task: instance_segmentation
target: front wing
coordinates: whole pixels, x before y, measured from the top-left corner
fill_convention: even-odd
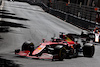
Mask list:
[[[30,54],[30,51],[26,50],[28,51],[21,51],[18,53],[14,53],[20,56],[29,57],[35,59],[53,59],[53,55],[51,54],[46,53],[42,53],[42,55],[40,56],[31,55],[33,56],[28,55]]]

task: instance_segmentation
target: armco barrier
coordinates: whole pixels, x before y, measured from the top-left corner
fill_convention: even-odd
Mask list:
[[[58,11],[55,9],[50,8],[49,11],[49,13],[55,16],[61,18],[59,19],[65,20],[66,15],[67,14],[59,11]]]
[[[77,17],[72,15],[68,15],[67,22],[68,22],[74,25],[83,29],[88,29],[90,27],[88,26],[93,26],[93,27],[97,24],[95,22],[87,20],[83,18]]]
[[[95,22],[87,20],[83,18],[81,18],[71,14],[65,13],[61,11],[50,8],[49,11],[49,13],[63,20],[65,20],[70,23],[82,29],[86,29],[86,31],[89,27],[90,26],[95,26],[97,24]]]

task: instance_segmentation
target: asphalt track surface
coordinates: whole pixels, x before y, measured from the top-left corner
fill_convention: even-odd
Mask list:
[[[30,5],[26,3],[18,2],[11,2],[5,1],[3,13],[2,20],[0,23],[3,25],[9,26],[10,28],[8,32],[0,32],[0,57],[3,58],[14,61],[14,63],[18,64],[22,67],[99,67],[100,65],[100,46],[98,45],[96,45],[96,49],[95,54],[92,58],[84,57],[81,55],[80,57],[76,58],[68,59],[64,59],[64,61],[58,61],[44,60],[40,60],[34,59],[23,57],[19,57],[14,54],[14,50],[20,48],[23,42],[28,40],[32,41],[35,45],[36,46],[40,45],[39,44],[42,40],[44,37],[46,40],[50,40],[50,38],[54,36],[55,33],[58,38],[59,32],[71,33],[75,33],[80,34],[82,30],[72,25],[57,18],[45,12],[38,6],[33,5],[33,6]]]

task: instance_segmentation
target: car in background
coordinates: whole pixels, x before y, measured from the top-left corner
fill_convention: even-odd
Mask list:
[[[100,27],[98,26],[94,26],[96,27],[92,27],[87,30],[90,30],[86,33],[83,32],[83,30],[80,36],[85,39],[86,43],[87,41],[91,41],[95,43],[100,43]]]

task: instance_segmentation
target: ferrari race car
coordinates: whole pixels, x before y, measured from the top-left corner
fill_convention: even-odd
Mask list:
[[[44,38],[42,43],[40,43],[40,45],[35,48],[33,43],[28,41],[23,43],[21,50],[19,49],[15,50],[15,54],[20,55],[18,56],[23,56],[32,58],[37,59],[45,59],[58,60],[62,61],[62,60],[67,58],[78,57],[78,54],[81,52],[83,52],[83,56],[88,57],[92,57],[94,55],[95,47],[93,44],[89,43],[85,43],[83,46],[83,47],[78,43],[76,42],[78,41],[74,42],[73,39],[72,41],[69,35],[67,37],[67,34],[65,34],[61,33],[59,36],[59,38],[53,37],[53,39],[52,37],[50,41],[46,41]]]

